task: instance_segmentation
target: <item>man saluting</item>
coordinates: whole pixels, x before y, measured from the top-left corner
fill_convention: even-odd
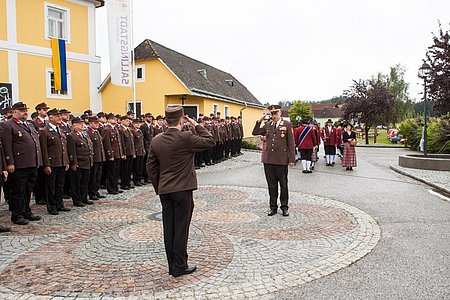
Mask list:
[[[270,201],[270,209],[267,216],[274,216],[277,212],[278,184],[280,185],[281,193],[280,197],[282,216],[289,216],[288,207],[288,165],[292,167],[295,163],[295,145],[293,136],[292,123],[281,119],[281,107],[277,105],[271,105],[256,123],[252,133],[254,135],[261,135],[266,137],[266,149],[262,158],[266,178],[268,185]],[[262,128],[261,123],[268,115],[268,110],[270,112],[271,121],[266,122]]]
[[[196,271],[196,266],[188,267],[188,261],[187,246],[190,223],[194,206],[193,199],[193,190],[197,189],[197,181],[194,166],[194,153],[211,149],[215,144],[214,138],[208,130],[201,126],[193,119],[187,118],[191,126],[196,128],[197,136],[190,131],[181,131],[184,124],[183,117],[184,111],[182,106],[174,106],[166,109],[166,119],[169,126],[167,131],[154,137],[149,148],[147,167],[147,171],[155,190],[156,194],[159,194],[162,206],[164,238],[165,247],[169,268],[169,274],[176,277]]]

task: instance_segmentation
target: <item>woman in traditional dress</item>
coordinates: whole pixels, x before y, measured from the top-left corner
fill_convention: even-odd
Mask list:
[[[356,167],[356,155],[355,146],[357,141],[356,138],[356,134],[352,129],[353,127],[349,122],[346,126],[344,131],[342,135],[342,139],[344,146],[344,152],[342,162],[342,166],[347,168],[345,169],[348,170],[353,170],[353,167]]]

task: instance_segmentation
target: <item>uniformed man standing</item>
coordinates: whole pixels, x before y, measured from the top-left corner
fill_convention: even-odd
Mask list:
[[[89,117],[89,125],[87,133],[93,145],[93,165],[90,171],[90,175],[88,189],[88,195],[90,200],[99,200],[100,198],[104,198],[106,196],[100,195],[99,191],[102,174],[103,162],[106,160],[104,150],[102,138],[101,134],[98,130],[99,126],[99,119],[95,116],[91,116],[93,117]]]
[[[155,137],[151,144],[148,156],[147,171],[156,192],[160,197],[162,206],[165,249],[169,267],[169,274],[175,277],[194,272],[197,266],[189,267],[187,249],[189,229],[194,205],[193,200],[193,190],[197,189],[197,181],[194,166],[194,153],[203,151],[212,148],[215,144],[213,136],[193,119],[187,118],[191,126],[195,126],[197,136],[190,131],[182,131],[184,110],[182,106],[175,106],[166,108],[166,116],[169,127],[166,132]]]
[[[142,186],[142,171],[145,167],[144,158],[146,153],[144,143],[144,136],[140,128],[142,124],[139,118],[132,121],[134,127],[133,131],[133,135],[135,150],[135,157],[133,160],[133,181],[135,186]]]
[[[155,135],[153,123],[153,117],[151,113],[146,113],[144,116],[145,120],[143,124],[141,125],[140,129],[142,132],[144,136],[144,145],[146,153],[144,157],[144,161],[146,162],[147,158],[147,154],[152,140]],[[143,184],[147,184],[149,181],[146,169],[144,163],[142,173],[143,180]]]
[[[133,162],[133,158],[135,157],[135,153],[134,142],[133,134],[130,128],[130,120],[128,116],[124,116],[121,118],[123,123],[119,126],[119,130],[122,141],[123,148],[123,152],[126,158],[122,160],[121,175],[121,188],[124,190],[129,190],[134,187],[131,186],[131,178]]]
[[[72,120],[73,131],[67,136],[67,143],[70,168],[70,174],[72,198],[74,206],[84,207],[87,204],[93,204],[93,202],[88,199],[88,186],[90,175],[90,170],[93,164],[93,152],[92,143],[90,139],[84,131],[84,121],[77,117]]]
[[[39,138],[42,152],[43,168],[45,179],[46,192],[47,210],[50,215],[58,215],[60,211],[68,212],[70,209],[64,207],[63,194],[65,178],[65,174],[69,167],[68,160],[66,136],[59,126],[61,121],[61,115],[59,109],[52,109],[48,111],[49,119],[46,127],[40,131]]]
[[[256,123],[252,133],[254,135],[266,136],[266,150],[262,158],[266,178],[268,185],[270,200],[270,209],[267,215],[272,216],[277,213],[278,183],[280,186],[281,192],[280,196],[281,208],[283,216],[289,216],[288,207],[288,165],[292,168],[295,164],[295,146],[293,134],[292,123],[281,119],[281,107],[277,105],[272,105],[267,109],[271,114],[272,120],[268,122],[261,128],[261,124],[267,114],[266,110],[261,117]]]
[[[45,198],[45,177],[43,167],[39,166],[38,170],[38,174],[36,182],[34,191],[35,195],[35,200],[36,204],[44,205],[48,204]],[[47,116],[49,108],[44,102],[36,105],[35,110],[36,108],[37,117],[31,122],[37,131],[43,130],[47,125]]]
[[[111,113],[107,115],[108,124],[104,127],[103,136],[103,143],[105,151],[106,159],[107,159],[105,163],[106,167],[107,177],[107,188],[108,194],[116,194],[124,192],[118,189],[118,178],[120,175],[120,167],[122,158],[123,159],[127,157],[123,155],[122,143],[118,132],[116,128],[116,117]]]
[[[39,134],[35,128],[26,121],[28,116],[28,108],[24,103],[19,102],[12,105],[13,117],[2,124],[0,135],[2,137],[5,156],[10,183],[9,210],[12,212],[11,219],[15,224],[24,225],[28,224],[28,221],[36,221],[42,218],[33,214],[30,208],[30,204],[31,194],[35,185],[37,176],[37,168],[42,165],[42,159],[39,138]]]

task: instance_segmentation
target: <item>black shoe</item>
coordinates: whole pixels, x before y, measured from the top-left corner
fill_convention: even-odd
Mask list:
[[[282,215],[286,217],[287,216],[289,216],[289,213],[287,209],[283,210],[282,211]]]
[[[58,209],[58,211],[63,212],[67,212],[72,211],[70,210],[72,209],[68,208],[63,207],[63,208]]]
[[[308,170],[304,173],[308,173],[309,174],[313,172],[310,170]]]
[[[314,166],[313,167],[312,165],[311,170],[314,170]]]
[[[95,203],[93,201],[87,200],[88,201],[84,201],[83,204],[88,205],[92,205]]]
[[[302,170],[302,173],[307,173],[307,170]]]
[[[119,190],[116,192],[121,193],[125,192],[123,191],[125,190]]]
[[[29,224],[29,221],[26,219],[22,217],[16,220],[12,220],[12,222],[18,225],[25,225]]]
[[[122,190],[130,190],[130,188],[128,187],[122,187]]]
[[[10,232],[10,228],[9,227],[5,227],[0,225],[0,233],[9,232]]]
[[[348,168],[350,169],[348,170],[353,171],[353,168],[351,167]]]
[[[103,198],[107,198],[104,196],[99,194],[95,195],[98,197],[96,198],[102,199]]]
[[[270,209],[267,215],[269,216],[272,216],[277,214],[277,210],[275,210],[271,209],[271,211]]]
[[[59,212],[57,211],[50,211],[49,214],[52,215],[59,215]]]
[[[201,168],[198,166],[195,167],[196,171],[197,170]]]
[[[134,186],[142,186],[142,184],[138,182],[136,182],[135,181]]]
[[[135,187],[133,186],[129,186],[130,189],[135,189]]]
[[[26,216],[25,215],[25,219],[27,219],[29,221],[38,221],[42,219],[41,217],[33,214],[30,215]]]
[[[92,200],[99,200],[99,199],[95,194],[94,196],[90,196],[89,199]]]
[[[73,205],[73,206],[78,207],[85,207],[86,205],[82,203],[76,203],[74,204]]]
[[[171,275],[174,277],[178,277],[184,275],[190,274],[196,271],[197,267],[195,266],[191,267],[189,267],[183,271],[179,273],[172,273]]]
[[[109,194],[116,195],[120,193],[117,191],[111,191],[107,193]]]

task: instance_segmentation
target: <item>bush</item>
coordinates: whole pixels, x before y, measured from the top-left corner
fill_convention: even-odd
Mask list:
[[[432,153],[446,154],[450,154],[450,113],[445,116],[440,117],[433,120],[430,124],[427,131],[428,133],[428,150]]]
[[[413,150],[418,150],[420,143],[420,142],[422,135],[422,131],[423,123],[421,119],[419,118],[415,118],[413,119],[409,119],[405,120],[400,124],[399,129],[399,134],[403,135],[403,137],[407,139],[407,145],[409,145],[410,149]]]
[[[250,141],[244,140],[242,142],[242,148],[247,149],[251,149],[255,150],[257,149],[257,145],[254,143]]]

